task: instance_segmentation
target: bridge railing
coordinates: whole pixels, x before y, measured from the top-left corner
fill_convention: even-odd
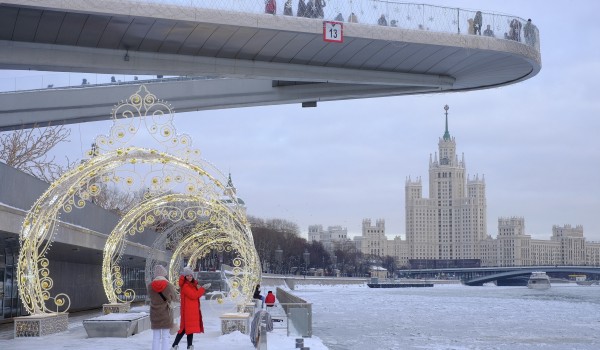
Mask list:
[[[539,51],[539,31],[535,25],[522,18],[516,16],[489,12],[476,9],[467,9],[385,0],[293,0],[289,1],[291,8],[287,16],[285,11],[288,0],[274,0],[276,4],[275,14],[266,14],[266,0],[136,0],[142,7],[144,2],[163,6],[162,10],[170,12],[174,15],[181,11],[194,11],[194,9],[209,9],[225,11],[232,16],[233,21],[237,17],[250,13],[272,15],[285,17],[305,17],[320,20],[338,20],[342,22],[355,22],[362,25],[376,26],[384,24],[381,20],[383,15],[386,26],[408,29],[457,34],[491,36],[496,38],[517,41],[532,47]],[[302,3],[308,6],[309,2],[313,4],[313,10],[301,11]],[[325,4],[319,12],[316,3]],[[478,21],[481,27],[476,30]]]

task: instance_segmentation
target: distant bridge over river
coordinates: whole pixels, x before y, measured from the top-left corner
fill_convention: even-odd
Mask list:
[[[521,285],[533,271],[542,271],[547,273],[551,276],[560,276],[572,274],[583,274],[587,275],[589,279],[600,279],[600,267],[588,266],[526,266],[524,267],[492,267],[470,268],[451,268],[403,270],[398,272],[403,276],[411,278],[434,278],[441,275],[455,277],[463,281],[464,284],[472,286],[480,286],[486,283],[495,281],[498,285]]]

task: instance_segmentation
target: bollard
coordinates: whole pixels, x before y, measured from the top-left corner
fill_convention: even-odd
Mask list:
[[[302,338],[297,338],[296,340],[296,344],[295,348],[304,348],[304,339]]]

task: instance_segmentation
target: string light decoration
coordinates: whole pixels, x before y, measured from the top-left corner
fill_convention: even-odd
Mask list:
[[[214,165],[200,158],[200,151],[191,148],[192,137],[178,134],[173,123],[173,111],[169,103],[159,100],[142,84],[135,93],[114,108],[112,114],[113,123],[108,135],[100,135],[95,139],[87,161],[66,173],[50,185],[46,192],[39,197],[25,217],[20,234],[20,251],[17,269],[19,295],[28,314],[67,312],[70,306],[70,298],[64,292],[52,296],[50,291],[54,286],[46,256],[54,240],[61,214],[82,208],[111,187],[132,194],[143,193],[138,204],[126,213],[108,237],[104,250],[102,269],[102,282],[109,301],[123,303],[133,300],[135,293],[124,285],[120,263],[126,248],[128,237],[150,231],[157,235],[156,226],[161,220],[176,224],[199,224],[220,228],[224,236],[212,243],[210,247],[230,247],[238,252],[240,275],[249,275],[232,283],[244,298],[251,298],[251,283],[260,279],[258,256],[254,248],[252,234],[243,206],[239,204],[235,192],[226,186],[227,178]],[[170,243],[178,249],[185,236],[180,234],[170,236]],[[151,140],[156,147],[134,146],[135,137],[146,141]],[[186,247],[184,255],[199,255]],[[138,136],[144,133],[148,136],[144,139]]]
[[[132,289],[123,289],[123,281],[119,264],[124,253],[126,236],[141,233],[160,220],[168,220],[178,223],[197,223],[192,231],[187,235],[182,237],[178,243],[169,266],[169,276],[176,286],[183,258],[192,256],[201,257],[209,253],[205,250],[207,245],[219,251],[232,251],[233,247],[238,253],[238,257],[232,262],[237,268],[234,272],[230,283],[232,287],[231,299],[250,298],[252,285],[256,282],[255,274],[260,272],[252,239],[247,233],[249,228],[240,221],[222,200],[207,200],[199,193],[193,194],[169,194],[164,196],[152,198],[143,202],[127,213],[115,227],[108,239],[104,250],[103,265],[103,286],[110,303],[129,302],[136,296]],[[213,232],[222,232],[221,236],[206,235]],[[189,264],[195,263],[196,259],[188,259]]]
[[[231,271],[226,271],[223,275],[227,276],[226,281],[229,292],[218,298],[217,302],[223,305],[225,295],[232,301],[231,305],[239,305],[249,302],[252,296],[255,286],[259,280],[257,276],[260,276],[260,264],[257,255],[251,254],[254,249],[253,243],[246,240],[243,235],[236,235],[238,239],[231,239],[231,232],[224,227],[208,227],[208,225],[203,228],[198,226],[197,231],[183,239],[177,249],[174,251],[169,268],[172,283],[177,284],[176,280],[178,276],[177,270],[182,263],[184,257],[188,257],[188,266],[195,266],[198,260],[206,256],[215,251],[221,253],[233,253],[237,255],[232,262],[233,266]]]

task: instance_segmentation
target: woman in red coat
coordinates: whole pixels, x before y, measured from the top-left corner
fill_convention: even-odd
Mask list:
[[[205,293],[206,289],[210,287],[210,282],[198,288],[198,283],[193,277],[193,272],[191,268],[186,266],[183,270],[183,272],[179,279],[180,292],[181,296],[181,309],[180,328],[176,336],[173,346],[174,350],[178,349],[178,345],[184,334],[187,334],[187,350],[193,350],[193,333],[204,333],[202,317],[199,298]]]

